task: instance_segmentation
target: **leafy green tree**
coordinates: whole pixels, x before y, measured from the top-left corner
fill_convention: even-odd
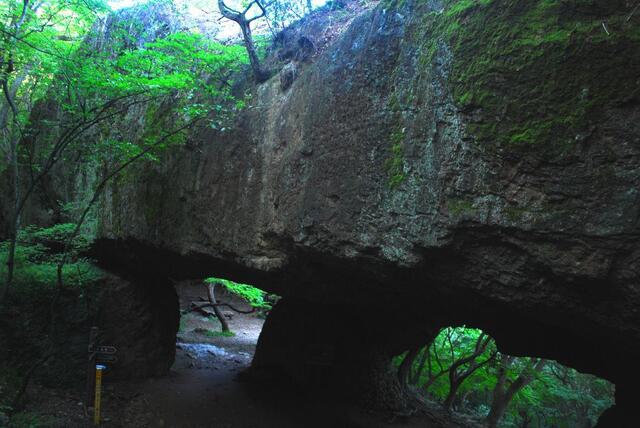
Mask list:
[[[206,308],[212,308],[216,317],[219,321],[221,325],[222,333],[231,333],[229,324],[222,312],[220,307],[227,307],[236,312],[247,314],[255,312],[258,310],[267,311],[271,309],[272,305],[267,299],[267,294],[263,291],[257,288],[247,284],[238,283],[225,279],[213,277],[205,278],[203,283],[206,288],[208,300],[207,302],[193,302],[190,309],[186,310],[184,313],[195,311],[199,311],[206,315],[209,314],[203,310]],[[240,309],[228,303],[218,301],[216,297],[216,286],[222,286],[231,293],[239,297],[248,303],[252,308],[248,310]]]
[[[205,39],[201,35],[182,32],[165,35],[145,35],[143,44],[131,43],[130,23],[114,20],[110,43],[97,44],[103,37],[94,34],[84,40],[101,10],[95,2],[54,1],[34,3],[26,1],[22,3],[13,2],[3,11],[5,23],[2,27],[4,53],[2,83],[7,118],[2,146],[7,148],[12,174],[13,204],[5,287],[0,298],[4,301],[13,281],[15,247],[23,209],[34,191],[62,160],[69,162],[73,153],[77,164],[92,163],[101,172],[76,222],[78,230],[68,238],[74,239],[106,184],[131,164],[140,160],[158,160],[163,150],[183,142],[187,129],[203,121],[213,128],[220,128],[244,103],[231,95],[232,75],[247,60],[240,46],[227,46]],[[105,130],[105,126],[141,114],[145,122],[131,135]],[[22,58],[24,73],[16,72],[16,58]],[[162,2],[143,7],[168,7]],[[44,5],[50,13],[42,13]]]
[[[92,68],[79,70],[79,76],[89,79],[86,88],[98,88],[95,97],[114,96],[128,96],[133,92],[145,95],[146,112],[143,133],[135,139],[98,138],[97,143],[90,147],[86,158],[101,167],[102,174],[93,189],[92,195],[77,219],[77,228],[69,237],[70,242],[76,237],[90,212],[109,182],[132,164],[144,160],[157,162],[161,153],[171,147],[182,144],[188,130],[204,119],[209,127],[221,128],[232,119],[234,111],[243,107],[243,101],[235,99],[230,93],[231,75],[246,61],[240,46],[226,46],[205,39],[200,35],[181,32],[147,43],[144,49],[133,49],[122,53],[114,63],[105,65],[108,59],[104,58],[95,63],[102,67],[99,71]],[[100,88],[105,75],[111,82]],[[165,108],[168,102],[172,105],[170,109]],[[58,268],[60,273],[65,259]],[[63,277],[59,276],[58,280],[60,285]]]
[[[270,71],[265,69],[261,63],[256,46],[256,42],[253,33],[252,26],[255,21],[263,19],[273,36],[286,28],[286,26],[297,20],[303,19],[305,15],[312,12],[313,6],[311,0],[253,0],[242,2],[240,8],[236,9],[230,6],[231,2],[223,0],[217,0],[219,12],[224,18],[236,22],[240,28],[255,80],[259,83],[266,81],[271,75]]]
[[[399,378],[406,376],[407,383],[428,397],[444,403],[449,399],[458,411],[469,413],[490,426],[517,427],[565,428],[574,427],[585,428],[593,426],[601,413],[613,404],[613,385],[605,380],[578,372],[553,361],[535,358],[514,357],[496,352],[495,346],[491,341],[481,356],[464,364],[459,364],[476,353],[476,347],[487,341],[487,337],[481,330],[460,327],[443,329],[427,346],[410,350],[401,358],[396,359]],[[456,373],[464,373],[476,364],[476,369],[458,385],[458,389],[453,400],[450,373],[457,364]]]
[[[506,412],[507,408],[514,398],[517,393],[533,381],[546,365],[547,361],[543,359],[531,358],[526,358],[516,359],[516,357],[501,354],[497,361],[498,371],[496,383],[492,393],[493,397],[490,410],[486,420],[488,428],[495,428]],[[517,371],[516,375],[511,373]]]
[[[272,3],[267,3],[262,0],[252,0],[241,10],[236,10],[230,7],[222,0],[218,0],[218,7],[222,16],[237,23],[241,30],[244,42],[254,76],[257,82],[265,82],[269,77],[270,73],[262,68],[255,45],[254,39],[252,33],[251,24],[255,21],[266,16],[267,9]],[[253,11],[257,9],[257,13]]]
[[[448,393],[443,403],[445,410],[451,410],[456,399],[459,391],[464,382],[479,369],[488,364],[496,357],[496,350],[490,351],[491,347],[495,347],[493,340],[488,335],[481,333],[470,341],[468,336],[459,334],[454,329],[452,333],[447,335],[447,339],[450,345],[450,349],[452,362],[448,369],[449,387]],[[458,341],[458,349],[462,352],[456,353],[456,348],[452,342],[454,340]],[[486,355],[487,351],[491,354]]]
[[[528,418],[540,426],[576,427],[581,428],[592,427],[604,410],[613,405],[614,386],[610,383],[594,376],[580,373],[553,361],[548,361],[543,370],[536,375],[536,381],[531,383],[516,395],[513,402],[505,414],[505,418],[522,426]]]
[[[79,258],[86,236],[80,231],[108,183],[133,164],[143,161],[158,162],[163,152],[185,141],[186,131],[195,125],[222,128],[244,104],[231,95],[232,79],[238,67],[247,62],[242,46],[226,46],[187,32],[155,34],[130,34],[140,23],[124,22],[121,15],[93,25],[104,18],[105,4],[93,1],[33,1],[4,3],[0,6],[2,55],[0,59],[0,129],[3,138],[0,145],[5,155],[0,162],[0,173],[8,170],[12,187],[9,239],[0,246],[1,273],[6,280],[0,299],[2,304],[6,303],[9,291],[17,284],[17,295],[39,287],[41,296],[55,284],[55,293],[49,297],[49,322],[42,324],[42,331],[32,331],[34,337],[45,338],[33,347],[29,366],[20,370],[25,373],[16,390],[16,398],[9,404],[15,410],[35,369],[45,361],[56,356],[57,301],[64,283],[70,286],[91,282],[95,271],[90,262]],[[75,223],[57,226],[50,231],[34,231],[32,227],[21,228],[20,216],[39,185],[43,186],[48,178],[78,168],[91,170],[91,178],[67,215]],[[110,24],[110,40],[105,40],[99,29]],[[135,122],[138,126],[126,128],[126,122]],[[44,244],[55,241],[55,248]],[[156,7],[167,7],[163,1]]]
[[[427,346],[420,352],[412,369],[412,373],[408,374],[411,383],[418,386],[423,391],[442,401],[445,409],[451,410],[455,402],[460,399],[460,393],[464,394],[470,390],[474,376],[494,360],[496,353],[494,340],[480,330],[461,327],[443,329],[435,338],[432,343]]]
[[[47,172],[59,158],[59,153],[53,153],[43,172],[30,169],[31,184],[24,189],[21,180],[20,161],[29,158],[33,152],[24,144],[35,136],[29,131],[30,115],[33,105],[46,94],[49,86],[54,80],[54,76],[63,62],[67,61],[79,45],[81,36],[89,29],[97,14],[106,7],[103,1],[25,1],[4,1],[0,7],[0,115],[0,130],[2,137],[0,145],[5,161],[0,164],[0,172],[9,168],[12,193],[9,236],[9,256],[7,260],[7,275],[4,289],[0,296],[0,303],[5,299],[13,281],[14,257],[17,236],[20,225],[20,215],[26,202],[39,181],[38,176]],[[80,123],[66,133],[61,143],[72,139],[87,123]]]

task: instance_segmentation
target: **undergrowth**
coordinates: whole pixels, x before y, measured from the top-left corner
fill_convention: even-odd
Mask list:
[[[81,236],[67,250],[67,262],[63,270],[64,287],[61,291],[54,308],[52,303],[57,291],[57,264],[64,255],[65,241],[75,228],[74,224],[59,224],[48,228],[26,227],[19,232],[15,256],[14,282],[0,317],[0,361],[4,364],[0,368],[0,407],[17,412],[11,420],[12,426],[40,426],[27,424],[34,415],[18,413],[20,409],[9,409],[25,374],[35,362],[40,360],[44,355],[51,354],[51,358],[45,361],[42,368],[36,372],[36,376],[42,383],[60,386],[69,385],[82,377],[77,368],[82,366],[78,359],[86,355],[86,345],[79,339],[83,338],[99,304],[101,293],[100,281],[103,273],[84,255],[90,240]],[[9,242],[0,242],[0,281],[6,281]],[[54,310],[56,322],[51,321]]]

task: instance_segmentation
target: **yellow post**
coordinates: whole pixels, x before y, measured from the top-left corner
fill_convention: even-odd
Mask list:
[[[96,365],[95,386],[94,414],[94,425],[100,425],[101,401],[101,392],[102,372],[106,367],[103,365]]]

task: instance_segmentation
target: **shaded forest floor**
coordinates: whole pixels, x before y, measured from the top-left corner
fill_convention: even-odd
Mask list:
[[[254,428],[282,428],[321,427],[325,428],[462,427],[460,423],[453,423],[434,407],[432,416],[404,418],[394,415],[372,413],[332,401],[311,398],[308,392],[280,382],[247,382],[237,375],[249,367],[264,320],[255,315],[234,314],[228,319],[235,336],[227,337],[215,335],[220,329],[217,321],[193,313],[183,316],[176,346],[176,361],[167,377],[136,381],[111,381],[105,376],[103,398],[103,427]],[[83,411],[81,391],[48,389],[35,385],[30,389],[27,415],[20,426],[75,427],[90,426]],[[186,287],[180,290],[182,306],[200,297],[200,288]]]

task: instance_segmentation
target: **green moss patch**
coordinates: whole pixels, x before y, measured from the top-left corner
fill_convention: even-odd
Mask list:
[[[404,171],[404,158],[402,145],[404,140],[404,133],[400,129],[392,132],[390,137],[391,143],[390,152],[391,150],[391,155],[386,161],[385,166],[388,176],[388,184],[391,189],[394,189],[400,185],[406,178]]]
[[[472,201],[461,199],[453,199],[448,201],[447,206],[449,212],[455,216],[468,215],[474,215],[477,213],[477,209],[474,206]]]
[[[556,155],[565,152],[596,128],[605,108],[640,101],[640,15],[628,18],[630,12],[623,2],[548,0],[449,0],[441,13],[416,13],[412,37],[421,39],[418,62],[420,67],[432,68],[435,54],[443,43],[451,50],[453,61],[448,81],[455,101],[463,111],[474,112],[474,121],[469,123],[468,130],[485,149],[534,150]]]

